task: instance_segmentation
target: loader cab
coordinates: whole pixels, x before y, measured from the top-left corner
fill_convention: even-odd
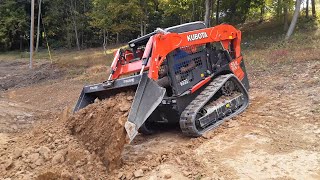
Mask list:
[[[128,41],[128,45],[132,50],[133,55],[135,59],[140,60],[142,57],[144,50],[145,47],[150,37],[154,35],[156,33],[154,32],[148,34],[138,38],[130,41],[129,43]]]

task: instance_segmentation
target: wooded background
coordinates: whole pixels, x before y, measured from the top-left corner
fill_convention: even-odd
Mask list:
[[[153,31],[158,27],[168,27],[179,24],[193,21],[206,20],[211,27],[220,23],[229,23],[235,25],[250,21],[255,21],[259,22],[268,21],[280,21],[283,26],[283,30],[287,31],[291,22],[291,18],[297,8],[297,3],[302,4],[297,12],[297,16],[302,15],[308,18],[316,18],[315,0],[293,1],[295,0],[36,0],[35,12],[36,14],[35,18],[39,31],[35,30],[39,43],[39,48],[46,48],[47,43],[54,48],[76,48],[78,50],[91,47],[105,46],[125,42]],[[0,0],[0,51],[17,50],[25,50],[29,48],[30,12],[30,0]]]

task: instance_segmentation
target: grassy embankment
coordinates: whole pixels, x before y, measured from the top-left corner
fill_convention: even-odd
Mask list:
[[[282,23],[272,21],[259,24],[257,23],[247,23],[240,26],[239,27],[243,33],[242,40],[242,53],[244,54],[246,61],[248,67],[261,68],[261,70],[268,68],[270,64],[279,63],[289,63],[294,61],[315,60],[320,59],[320,52],[318,49],[320,45],[320,30],[318,29],[319,19],[307,19],[301,18],[292,37],[288,42],[284,41],[285,32],[284,32]],[[70,69],[70,74],[84,72],[84,70],[90,67],[100,65],[110,65],[113,58],[113,53],[117,48],[119,46],[110,46],[105,54],[101,48],[87,49],[79,51],[73,50],[52,50],[51,53],[53,62],[63,67]],[[19,59],[28,61],[29,57],[29,53],[25,52],[16,52],[0,53],[0,60],[14,60]],[[35,61],[48,61],[50,62],[47,50],[43,50],[35,54]]]

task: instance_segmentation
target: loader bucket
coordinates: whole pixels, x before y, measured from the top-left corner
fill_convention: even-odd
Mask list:
[[[93,102],[97,99],[102,100],[107,98],[117,93],[131,89],[131,90],[135,90],[137,87],[140,81],[141,75],[138,75],[129,77],[126,78],[118,79],[114,81],[112,86],[106,86],[106,83],[102,83],[91,85],[85,86],[82,91],[79,98],[77,103],[74,109],[74,113],[75,112],[85,107],[90,104],[95,103]]]
[[[90,104],[94,103],[95,99],[99,99],[100,100],[105,99],[117,93],[131,89],[132,90],[136,90],[135,96],[129,114],[127,122],[125,124],[125,128],[129,138],[131,142],[137,134],[139,129],[151,114],[157,107],[161,102],[165,94],[165,88],[160,87],[158,84],[147,76],[147,72],[142,75],[138,75],[120,79],[114,80],[112,87],[107,87],[105,83],[101,83],[87,86],[84,87],[81,93],[77,103],[74,109],[74,113]]]
[[[141,77],[140,82],[137,88],[131,109],[129,113],[128,119],[126,123],[125,124],[125,128],[129,137],[131,142],[138,133],[138,130],[152,113],[158,106],[161,102],[165,94],[166,90],[166,89],[161,87],[154,81],[147,76],[147,73],[144,73]]]

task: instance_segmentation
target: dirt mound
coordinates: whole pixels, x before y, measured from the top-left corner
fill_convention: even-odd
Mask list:
[[[29,131],[15,138],[7,137],[5,142],[0,147],[0,177],[12,179],[97,179],[99,178],[108,179],[108,175],[106,172],[106,168],[101,161],[98,155],[94,153],[90,153],[84,145],[75,137],[69,134],[69,130],[65,126],[68,112],[62,117],[51,114],[43,115],[42,118],[47,120],[37,124]],[[0,140],[2,135],[0,134]]]
[[[8,62],[0,61],[0,91],[3,90],[8,90],[9,88],[13,88],[29,86],[33,84],[35,84],[50,80],[61,78],[65,73],[65,71],[60,68],[55,64],[47,63],[49,62],[41,63],[37,63],[35,64],[33,69],[30,70],[27,63],[18,61],[16,62]]]
[[[124,146],[127,142],[127,138],[124,126],[130,109],[134,94],[133,92],[122,92],[105,100],[92,104],[81,110],[73,116],[70,117],[67,123],[67,127],[71,130],[71,134],[75,136],[80,139],[90,152],[95,152],[101,159],[104,165],[110,170],[114,169],[120,165],[120,159]]]

